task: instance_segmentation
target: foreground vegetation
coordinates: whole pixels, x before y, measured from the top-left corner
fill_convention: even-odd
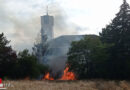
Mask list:
[[[22,80],[24,81],[3,81],[7,83],[12,82],[10,83],[14,86],[9,88],[7,89],[9,90],[130,90],[130,82],[126,81],[109,81],[97,80],[81,81],[26,81]]]

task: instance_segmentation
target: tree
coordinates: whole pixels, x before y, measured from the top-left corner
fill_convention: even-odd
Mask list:
[[[130,34],[130,29],[129,31],[130,27],[130,9],[129,4],[125,1],[127,0],[124,0],[124,2],[121,6],[121,8],[119,12],[119,13],[116,14],[116,17],[112,20],[112,24],[111,22],[110,24],[105,27],[107,28],[103,28],[102,33],[100,33],[101,40],[104,42],[109,43],[119,44],[123,42],[123,40],[127,39],[125,38],[130,38],[128,35]]]
[[[111,66],[108,70],[110,74],[109,73],[110,78],[119,79],[121,79],[130,78],[129,75],[130,77],[130,70],[129,72],[130,66],[129,68],[130,62],[130,9],[129,4],[125,1],[127,0],[124,0],[123,4],[121,5],[119,13],[116,14],[116,16],[108,26],[107,24],[106,28],[103,28],[102,32],[100,34],[101,39],[103,43],[112,44],[113,46],[109,49],[109,53],[111,54],[108,63],[109,61],[108,65]]]
[[[69,64],[70,68],[70,70],[74,71],[78,77],[79,79],[88,78],[94,78],[103,77],[105,75],[106,71],[105,67],[105,63],[109,55],[107,54],[106,49],[108,46],[104,44],[102,44],[99,37],[97,36],[92,35],[88,36],[85,36],[82,40],[78,41],[72,42],[71,47],[68,53],[68,59],[67,63]]]
[[[14,77],[15,73],[14,75],[14,71],[15,65],[17,61],[17,57],[16,52],[12,50],[11,46],[9,46],[9,42],[11,42],[7,40],[3,33],[1,34],[0,35],[0,77],[2,78],[7,77],[12,78],[10,77]]]
[[[26,49],[21,52],[18,53],[18,56],[15,51],[12,50],[11,46],[9,46],[10,41],[7,40],[3,33],[1,34],[0,35],[0,78],[4,78],[6,77],[12,79],[19,79],[19,78],[21,79],[27,77],[34,78],[38,77],[42,74],[44,74],[48,71],[48,67],[44,65],[38,63],[38,61],[35,55],[28,53],[30,52]]]
[[[26,49],[21,52],[19,52],[18,57],[17,71],[18,69],[17,73],[18,71],[17,75],[18,77],[16,78],[26,78],[27,77],[32,78],[36,78],[40,76],[40,75],[44,73],[48,70],[47,66],[45,66],[41,64],[39,64],[35,55],[28,53],[30,52]]]

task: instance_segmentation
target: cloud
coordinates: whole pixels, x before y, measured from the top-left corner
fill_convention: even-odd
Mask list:
[[[21,7],[16,7],[19,5],[24,7],[25,2],[20,4],[18,3],[20,2],[15,2],[15,0],[9,1],[10,0],[6,0],[4,1],[0,1],[0,13],[1,11],[0,18],[0,26],[1,24],[0,31],[3,32],[4,32],[8,39],[11,40],[11,44],[12,44],[14,49],[19,50],[21,50],[25,48],[29,48],[30,49],[33,44],[34,40],[36,36],[36,34],[40,26],[40,21],[38,17],[38,16],[32,14],[34,13],[30,11],[32,10],[29,10],[30,7],[23,8]],[[25,11],[23,12],[19,10],[21,10],[24,9]],[[27,12],[28,10],[28,14]],[[27,47],[26,45],[27,43]],[[14,5],[15,4],[17,5]]]
[[[52,0],[46,1],[48,0],[18,0],[2,0],[4,1],[0,1],[0,27],[0,32],[4,32],[8,39],[11,40],[11,44],[15,50],[22,50],[26,48],[30,49],[30,51],[32,47],[34,42],[35,42],[35,37],[36,39],[37,35],[40,31],[41,26],[40,21],[40,16],[46,13],[46,6],[49,5],[49,14],[53,16],[54,16],[55,22],[54,31],[55,37],[62,35],[78,34],[78,32],[77,27],[81,27],[71,22],[67,21],[68,17],[66,13],[62,7],[57,5],[59,5],[59,3]]]

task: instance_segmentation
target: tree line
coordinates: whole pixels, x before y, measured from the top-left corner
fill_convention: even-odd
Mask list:
[[[68,59],[67,63],[70,65],[70,69],[76,73],[78,79],[91,79],[95,78],[112,79],[130,79],[130,7],[128,3],[124,0],[123,4],[121,5],[120,10],[116,15],[116,16],[111,22],[108,26],[107,24],[106,27],[101,30],[103,31],[99,33],[99,36],[93,35],[86,35],[82,40],[78,41],[72,42],[71,47],[69,50],[68,55]]]
[[[22,51],[17,54],[16,53],[12,48],[13,47],[9,46],[10,41],[7,40],[3,33],[1,33],[0,36],[0,78],[7,79],[22,79],[27,78],[31,79],[35,78],[35,79],[39,77],[40,75],[45,74],[45,73],[48,69],[49,68],[45,65],[38,63],[38,61],[36,57],[33,53],[31,55],[27,49],[26,49]]]
[[[76,41],[72,42],[71,47],[69,50],[67,63],[69,66],[71,71],[75,72],[77,76],[78,79],[95,79],[93,78],[101,79],[99,78],[108,79],[130,79],[130,8],[128,3],[124,0],[123,4],[121,5],[120,10],[116,15],[116,17],[112,20],[110,24],[103,28],[101,33],[99,33],[99,36],[95,35],[88,35],[84,36],[84,38],[79,41]],[[27,77],[32,78],[37,78],[41,75],[46,73],[48,71],[48,67],[45,65],[38,63],[37,57],[32,53],[31,53],[26,49],[22,51],[17,54],[12,48],[13,47],[9,46],[10,41],[7,40],[3,33],[1,33],[0,36],[0,78],[7,79],[5,78],[14,79],[23,79]]]

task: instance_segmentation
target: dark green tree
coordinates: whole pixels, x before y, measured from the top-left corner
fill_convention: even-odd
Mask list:
[[[15,76],[14,69],[17,61],[17,57],[16,52],[12,50],[11,46],[9,46],[9,42],[11,42],[7,40],[3,33],[1,34],[0,35],[0,76],[1,78],[8,77],[10,78]]]
[[[30,52],[26,49],[21,52],[19,52],[18,57],[17,71],[18,69],[17,74],[18,77],[16,78],[27,78],[25,77],[34,78],[41,76],[40,75],[44,73],[48,70],[47,66],[45,66],[41,64],[39,64],[35,55],[28,53]]]
[[[130,78],[129,75],[130,77],[130,66],[129,68],[130,64],[130,9],[129,4],[125,1],[127,0],[124,0],[123,4],[121,5],[119,13],[116,14],[116,16],[108,26],[107,24],[106,28],[103,28],[102,32],[100,34],[101,39],[103,43],[112,44],[113,46],[109,49],[109,53],[111,54],[109,59],[108,64],[109,77],[115,79],[121,79]]]
[[[84,39],[83,39],[79,41],[72,42],[71,47],[68,53],[68,59],[67,63],[69,64],[71,70],[75,72],[79,79],[90,78],[95,78],[104,77],[106,73],[105,64],[106,61],[109,55],[107,53],[105,49],[109,46],[106,45],[101,43],[100,38],[97,36],[92,35],[88,36],[85,36]]]
[[[130,30],[130,9],[129,4],[125,1],[127,0],[124,0],[124,2],[121,6],[121,8],[119,12],[119,13],[116,14],[116,16],[109,25],[108,24],[105,29],[104,27],[101,34],[100,32],[101,39],[102,41],[108,43],[119,44],[123,42],[127,37],[127,39],[129,38]]]

